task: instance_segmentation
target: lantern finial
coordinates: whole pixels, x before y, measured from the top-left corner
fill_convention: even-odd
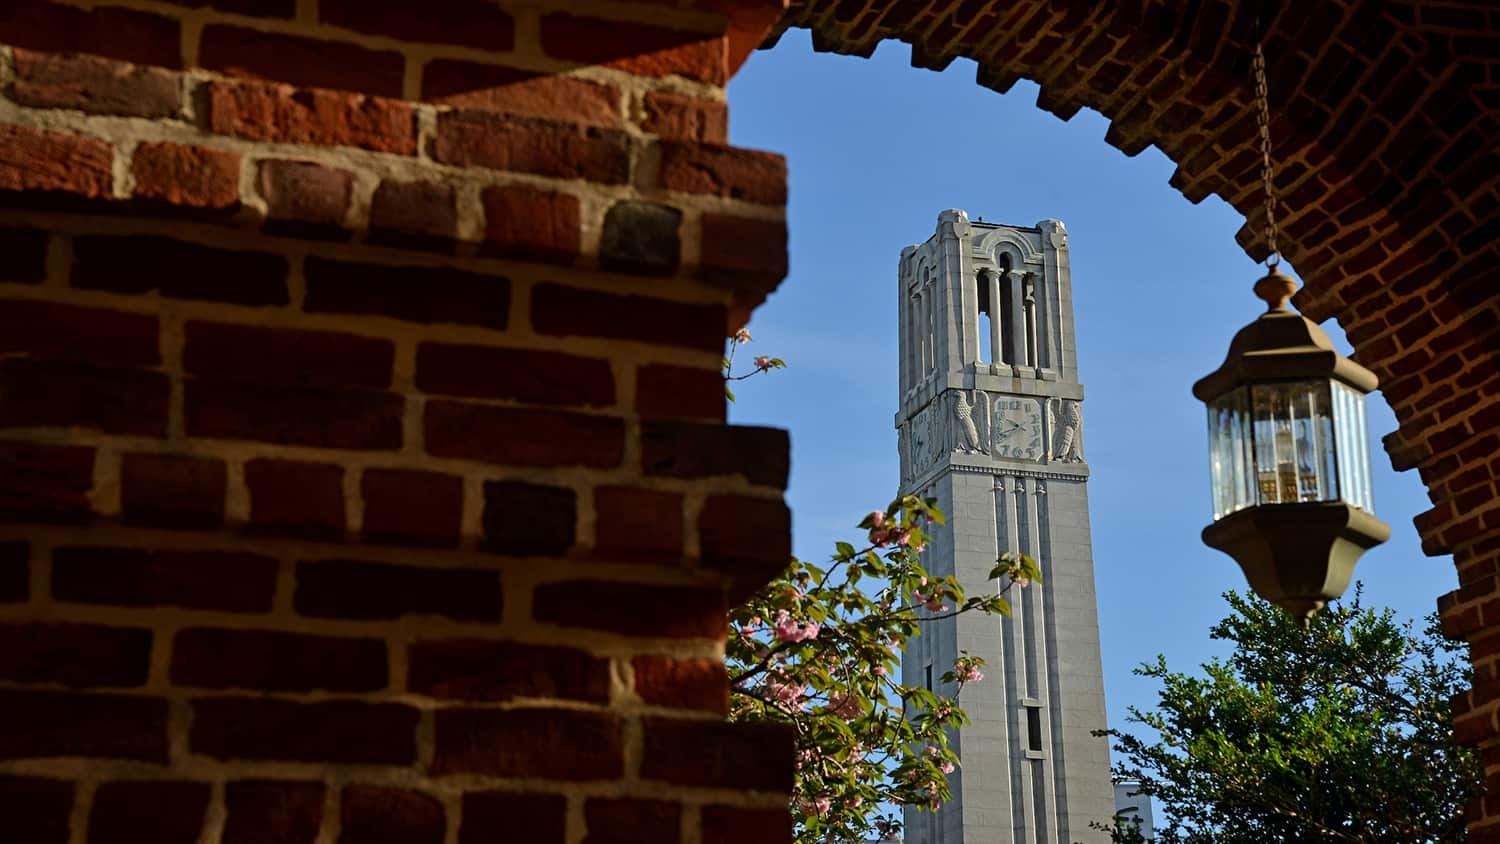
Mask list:
[[[1255,295],[1267,303],[1269,312],[1287,311],[1287,303],[1298,288],[1296,280],[1280,272],[1278,266],[1272,265],[1269,270],[1268,274],[1257,281],[1253,288]]]

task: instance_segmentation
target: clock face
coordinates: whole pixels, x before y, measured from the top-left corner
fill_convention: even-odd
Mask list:
[[[1040,403],[1036,399],[1007,397],[996,398],[993,431],[993,454],[997,457],[1031,461],[1040,460],[1043,454],[1043,427]]]

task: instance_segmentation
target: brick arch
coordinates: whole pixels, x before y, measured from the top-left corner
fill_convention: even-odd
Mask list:
[[[1395,469],[1418,469],[1434,507],[1414,519],[1426,554],[1454,554],[1461,588],[1439,599],[1445,631],[1470,643],[1475,689],[1453,702],[1460,739],[1481,747],[1489,778],[1500,772],[1500,707],[1500,494],[1500,220],[1500,75],[1500,16],[1485,2],[1345,2],[1307,4],[1271,18],[1265,30],[1282,250],[1304,279],[1297,306],[1314,320],[1338,319],[1361,362],[1375,371],[1400,426],[1384,440]],[[1111,121],[1104,140],[1131,156],[1154,144],[1178,165],[1169,183],[1195,204],[1215,193],[1247,218],[1236,238],[1254,259],[1266,256],[1250,61],[1257,3],[1213,0],[1190,4],[1140,0],[1110,4],[1037,0],[949,3],[926,0],[802,0],[793,3],[768,42],[792,27],[810,29],[815,49],[868,57],[884,39],[911,44],[913,67],[941,70],[960,57],[977,62],[976,83],[1003,93],[1024,77],[1039,85],[1037,106],[1066,120],[1086,106]],[[1471,807],[1471,840],[1500,840],[1500,805]]]

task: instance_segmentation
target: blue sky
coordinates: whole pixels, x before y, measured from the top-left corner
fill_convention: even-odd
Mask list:
[[[793,30],[772,51],[755,53],[730,86],[732,144],[783,153],[790,163],[791,274],[750,323],[756,342],[742,351],[784,357],[790,368],[737,385],[732,422],[787,427],[792,433],[791,503],[797,556],[825,560],[835,540],[857,538],[853,527],[863,513],[890,500],[898,479],[895,430],[897,363],[895,271],[901,247],[927,239],[941,210],[957,207],[989,221],[1028,225],[1045,218],[1060,218],[1069,229],[1084,411],[1101,634],[1111,726],[1122,726],[1127,705],[1152,706],[1156,688],[1130,670],[1161,652],[1180,671],[1226,651],[1206,635],[1225,611],[1219,593],[1245,584],[1231,559],[1202,545],[1198,533],[1210,519],[1203,407],[1189,393],[1193,381],[1220,365],[1232,335],[1264,307],[1249,292],[1260,271],[1233,242],[1242,218],[1215,197],[1195,206],[1166,184],[1174,166],[1154,148],[1130,159],[1103,142],[1107,121],[1087,109],[1065,123],[1035,107],[1036,87],[1024,81],[1003,97],[974,84],[974,64],[961,60],[942,73],[910,68],[908,47],[889,41],[869,60],[813,53],[807,33]],[[1457,582],[1450,559],[1423,557],[1411,518],[1429,506],[1416,473],[1394,474],[1378,438],[1395,428],[1394,418],[1378,393],[1369,400],[1377,513],[1393,526],[1393,540],[1366,554],[1357,571],[1370,604],[1392,606],[1404,617],[1425,616]],[[1342,333],[1332,321],[1323,326],[1342,344]]]

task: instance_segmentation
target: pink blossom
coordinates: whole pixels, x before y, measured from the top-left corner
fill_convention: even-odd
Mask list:
[[[910,530],[902,530],[896,535],[895,540],[898,545],[902,546],[906,546],[910,543],[911,535]]]
[[[856,796],[845,800],[845,805],[850,808],[857,808],[863,804],[863,798]]]
[[[831,696],[829,703],[829,711],[836,716],[846,720],[855,718],[861,713],[860,701],[854,696],[849,694],[839,693]]]
[[[813,806],[816,813],[821,816],[827,814],[831,808],[831,799],[825,796],[816,798],[813,802]]]
[[[890,531],[882,528],[872,529],[869,535],[869,540],[876,548],[884,548],[889,544],[890,536]]]
[[[797,705],[805,690],[805,686],[786,681],[778,677],[768,677],[766,683],[767,690],[775,702],[787,706]]]
[[[952,774],[955,769],[955,764],[949,761],[944,761],[938,765],[940,771],[945,774]]]
[[[752,338],[750,332],[744,327],[738,329],[734,336],[735,341],[740,344],[744,344],[750,342]]]
[[[866,519],[871,522],[873,527],[880,527],[886,522],[886,514],[881,511],[872,511]]]
[[[927,586],[928,580],[926,576],[922,576],[919,581],[919,585],[923,587]]]
[[[1025,588],[1029,583],[1029,578],[1021,577],[1013,578],[1013,583],[1019,587]]]
[[[877,676],[886,676],[887,670],[884,666],[878,665],[873,667],[872,673]]]
[[[739,628],[740,634],[744,636],[749,636],[755,632],[755,627],[748,625],[744,625]]]
[[[770,358],[767,356],[758,356],[752,361],[755,367],[760,370],[768,370],[771,366]]]
[[[983,674],[977,667],[971,666],[959,676],[961,679],[968,682],[976,682],[981,681],[985,678]]]

